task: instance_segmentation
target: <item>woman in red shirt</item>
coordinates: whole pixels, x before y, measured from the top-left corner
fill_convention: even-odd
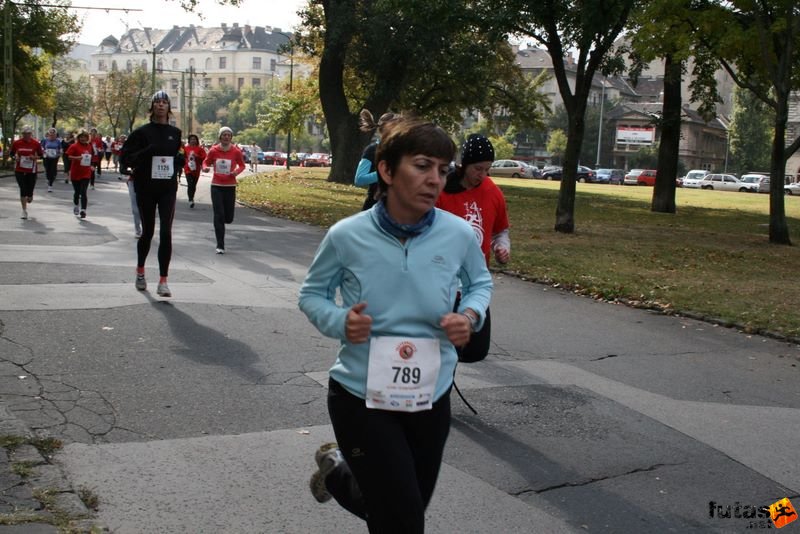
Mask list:
[[[10,155],[15,161],[15,175],[20,191],[20,198],[22,209],[21,219],[28,219],[27,205],[32,202],[37,176],[37,168],[38,160],[44,157],[44,152],[38,140],[32,138],[32,129],[27,126],[22,128],[22,137],[14,141],[11,146]]]
[[[70,179],[72,183],[74,192],[73,199],[74,208],[72,212],[76,215],[80,214],[80,218],[85,218],[88,203],[87,196],[87,192],[93,173],[93,166],[92,159],[94,155],[94,149],[90,142],[90,137],[88,132],[82,130],[78,135],[76,142],[69,146],[66,153],[71,162],[70,169]],[[79,209],[79,200],[80,202],[80,212]]]
[[[205,172],[213,167],[213,176],[211,186],[211,196],[214,218],[214,226],[217,244],[216,254],[225,254],[225,224],[233,223],[236,194],[237,177],[245,168],[244,158],[241,150],[232,143],[233,131],[228,127],[222,127],[219,131],[219,142],[210,149],[203,164]]]
[[[191,133],[188,137],[188,142],[184,150],[186,158],[186,162],[184,168],[184,172],[187,180],[188,188],[189,207],[194,209],[194,198],[202,166],[207,154],[204,148],[200,146],[198,136]]]

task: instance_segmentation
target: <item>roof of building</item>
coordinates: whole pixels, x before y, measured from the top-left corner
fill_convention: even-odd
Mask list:
[[[149,27],[130,29],[121,36],[118,40],[112,36],[105,37],[96,53],[137,53],[161,50],[165,52],[231,50],[246,50],[278,52],[281,47],[286,45],[292,33],[284,33],[278,28],[245,25],[241,26],[235,23],[231,26],[224,24],[218,27],[186,26],[174,26],[170,29],[154,29]]]

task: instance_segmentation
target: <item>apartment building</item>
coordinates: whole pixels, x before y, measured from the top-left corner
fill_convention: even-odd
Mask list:
[[[277,28],[234,24],[216,27],[188,26],[174,26],[170,29],[138,28],[129,30],[118,39],[112,35],[105,38],[91,55],[89,72],[93,89],[113,70],[132,70],[138,66],[156,75],[158,89],[163,89],[171,95],[175,123],[181,125],[185,114],[191,115],[193,104],[206,91],[227,86],[240,91],[248,87],[265,87],[288,80],[292,67],[296,71],[304,67],[293,61],[287,48],[292,35]]]

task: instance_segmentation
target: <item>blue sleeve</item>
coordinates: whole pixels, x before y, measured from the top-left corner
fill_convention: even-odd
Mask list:
[[[354,183],[356,186],[365,187],[377,182],[378,178],[378,173],[375,171],[370,172],[372,165],[372,161],[368,159],[362,158],[359,163],[355,174]]]
[[[336,289],[340,286],[345,268],[338,256],[330,230],[321,243],[309,268],[307,275],[299,292],[299,308],[308,318],[311,323],[325,336],[342,340],[346,339],[345,332],[345,321],[349,309],[341,307],[335,303]]]
[[[469,244],[466,256],[459,275],[462,283],[462,298],[457,312],[462,312],[467,308],[473,309],[479,316],[479,321],[474,330],[480,330],[483,326],[486,310],[489,305],[493,289],[493,283],[491,275],[487,267],[485,258],[476,239],[472,239]]]

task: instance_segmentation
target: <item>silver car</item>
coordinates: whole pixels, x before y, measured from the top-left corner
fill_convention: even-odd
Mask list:
[[[530,166],[523,162],[515,160],[495,160],[492,164],[489,170],[489,176],[494,177],[530,178],[534,178],[534,172]]]
[[[752,192],[758,192],[758,184],[742,182],[734,176],[729,174],[708,174],[700,182],[700,189],[727,191]]]

